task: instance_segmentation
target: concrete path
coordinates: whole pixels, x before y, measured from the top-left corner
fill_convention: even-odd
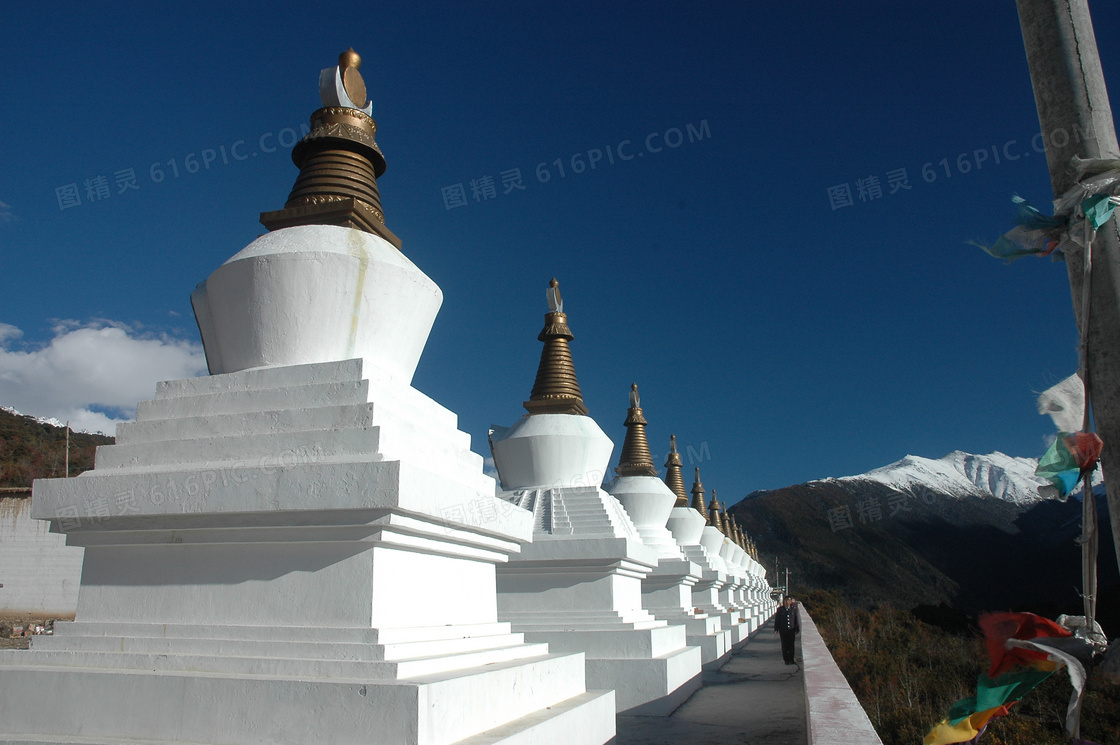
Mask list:
[[[690,745],[806,745],[806,709],[799,635],[796,654],[797,666],[788,666],[782,661],[779,638],[768,622],[734,652],[729,661],[718,671],[703,672],[703,686],[669,717],[618,716],[615,745],[673,745],[684,742]]]

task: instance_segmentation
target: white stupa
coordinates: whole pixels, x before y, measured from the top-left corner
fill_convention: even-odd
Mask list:
[[[577,380],[568,343],[573,339],[555,278],[548,289],[549,310],[539,339],[545,343],[538,372],[525,416],[509,428],[491,428],[491,445],[505,500],[534,512],[534,542],[498,570],[498,617],[509,622],[529,640],[547,642],[552,650],[586,653],[588,687],[615,689],[618,711],[667,715],[700,685],[701,651],[686,644],[686,628],[659,619],[642,607],[642,578],[658,568],[658,549],[646,545],[630,517],[617,499],[600,487],[614,445],[588,414]]]
[[[738,601],[738,590],[745,583],[744,574],[735,561],[734,543],[730,539],[721,506],[713,488],[712,498],[708,506],[708,523],[702,534],[701,541],[710,554],[717,554],[726,574],[726,581],[718,592],[719,603],[727,610],[722,616],[724,627],[733,630],[733,644],[738,644],[745,640],[749,634],[749,619],[743,612],[745,605]]]
[[[687,643],[700,649],[702,663],[706,665],[724,657],[730,647],[731,635],[723,631],[721,621],[696,608],[692,600],[692,589],[702,577],[702,568],[687,558],[672,534],[665,526],[678,500],[677,495],[658,476],[652,458],[645,430],[647,423],[641,407],[636,383],[631,389],[629,410],[625,423],[627,430],[616,478],[605,488],[621,502],[634,522],[644,542],[658,551],[658,567],[642,580],[642,605],[660,619],[685,626]],[[673,436],[670,457],[671,463],[676,449]],[[678,478],[680,456],[676,455]]]
[[[730,610],[720,602],[720,592],[729,581],[726,565],[717,553],[713,554],[703,543],[706,537],[711,544],[711,533],[709,529],[707,505],[704,499],[705,490],[700,480],[700,469],[696,466],[694,483],[691,490],[693,497],[690,507],[682,507],[678,491],[678,502],[667,522],[667,526],[687,557],[702,568],[701,577],[693,588],[692,599],[696,611],[719,621],[718,631],[725,632],[716,648],[720,655],[704,665],[711,670],[720,667],[730,654],[735,642],[732,627]],[[673,475],[671,470],[666,481]],[[683,482],[679,488],[683,491]],[[679,466],[676,472],[679,477]]]
[[[748,635],[759,627],[753,615],[753,605],[748,596],[751,578],[746,560],[746,553],[741,544],[741,537],[734,519],[725,508],[722,515],[725,531],[731,545],[726,558],[735,568],[735,575],[738,580],[732,591],[731,602],[739,611],[739,615],[743,618],[744,628],[744,635]]]
[[[159,384],[155,399],[138,404],[136,423],[119,427],[116,445],[99,449],[96,469],[76,478],[35,481],[32,511],[86,550],[76,620],[34,640],[30,651],[0,651],[0,742],[41,743],[354,743],[387,742],[409,744],[569,742],[597,745],[614,737],[614,694],[586,691],[584,656],[529,642],[497,618],[495,571],[533,537],[533,515],[494,498],[494,487],[452,413],[410,386],[412,375],[443,297],[438,287],[398,250],[399,240],[385,227],[375,180],[386,164],[375,141],[357,56],[351,51],[322,76],[324,107],[312,114],[312,131],[292,152],[301,174],[284,210],[261,216],[270,231],[219,267],[192,295],[211,376]]]
[[[745,556],[743,560],[748,575],[747,598],[751,605],[755,628],[759,627],[774,614],[777,608],[777,603],[771,596],[772,589],[766,578],[766,573],[764,568],[758,560],[758,551],[754,541],[739,527],[741,543],[745,552]]]
[[[726,508],[723,513],[724,525],[730,539],[735,546],[731,554],[731,561],[738,569],[742,582],[734,594],[741,614],[749,620],[750,632],[755,631],[772,616],[778,605],[769,597],[771,589],[765,578],[765,571],[757,559],[757,550],[752,539],[744,532],[733,515]]]

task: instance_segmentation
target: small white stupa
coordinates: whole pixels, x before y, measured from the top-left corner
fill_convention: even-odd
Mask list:
[[[734,641],[728,608],[720,602],[719,594],[728,581],[726,566],[717,553],[713,556],[703,543],[708,528],[708,518],[707,505],[704,498],[705,490],[700,479],[700,469],[696,466],[694,483],[691,490],[693,498],[689,508],[680,507],[680,498],[666,525],[687,557],[702,568],[701,578],[695,585],[692,592],[694,606],[697,611],[715,619],[719,622],[718,630],[725,632],[722,643],[723,649],[715,659],[705,663],[705,669],[718,669],[730,654]],[[667,483],[672,473],[667,474]]]
[[[736,546],[732,554],[732,561],[739,568],[743,581],[735,596],[738,600],[737,606],[742,608],[741,614],[748,618],[751,632],[757,629],[771,617],[778,605],[769,597],[771,589],[765,577],[765,571],[757,559],[757,550],[753,541],[740,526],[730,511],[724,510],[724,523],[729,532],[728,536]]]
[[[691,601],[691,589],[700,576],[700,568],[687,559],[665,525],[677,498],[660,478],[652,459],[645,430],[647,423],[641,407],[637,384],[632,384],[630,394],[630,404],[625,422],[626,433],[616,477],[604,488],[619,500],[634,523],[644,543],[658,551],[658,566],[642,582],[643,606],[657,617],[681,624],[695,616]]]
[[[618,498],[634,521],[644,542],[658,550],[658,567],[642,581],[642,605],[657,617],[672,623],[685,625],[687,643],[701,650],[702,663],[706,665],[724,656],[730,645],[730,636],[721,630],[721,621],[697,610],[692,600],[692,589],[702,577],[702,568],[687,558],[672,534],[665,526],[678,501],[678,497],[669,486],[658,477],[652,458],[645,429],[648,424],[641,409],[637,386],[633,384],[630,395],[630,406],[625,423],[627,430],[616,478],[606,486],[606,490]],[[670,463],[676,458],[676,473],[679,480],[679,454],[675,452],[675,437],[671,437]]]
[[[0,651],[0,741],[27,743],[293,743],[445,745],[452,743],[605,743],[616,733],[613,692],[587,692],[583,654],[551,652],[543,642],[528,643],[497,617],[495,570],[533,536],[533,515],[494,498],[494,486],[453,414],[409,385],[442,297],[439,288],[399,251],[400,242],[385,226],[375,179],[385,169],[353,50],[320,76],[324,107],[312,114],[312,131],[292,151],[301,173],[284,210],[261,216],[271,230],[217,269],[192,296],[211,376],[158,384],[155,400],[139,403],[136,423],[119,427],[116,445],[98,449],[96,469],[73,479],[37,480],[32,512],[86,551],[76,620],[34,640],[30,651]]]
[[[615,689],[618,711],[667,715],[700,685],[701,653],[687,644],[685,627],[667,623],[642,608],[642,579],[658,567],[658,549],[648,547],[620,502],[600,487],[614,445],[587,413],[572,361],[569,342],[573,339],[555,278],[547,291],[549,309],[539,340],[545,343],[530,399],[523,404],[529,413],[509,428],[491,428],[491,447],[503,491],[499,496],[534,513],[534,542],[498,571],[498,618],[509,622],[530,641],[546,641],[552,650],[586,653],[588,687]]]
[[[740,528],[741,543],[746,555],[744,560],[750,578],[747,597],[752,602],[753,611],[752,615],[755,620],[755,626],[759,627],[774,614],[777,608],[777,601],[771,597],[772,588],[766,578],[766,571],[758,559],[758,549],[753,539]]]
[[[736,589],[742,582],[739,576],[739,569],[731,560],[732,544],[725,534],[722,511],[714,488],[711,501],[708,506],[708,524],[704,529],[701,539],[702,544],[709,553],[718,557],[717,562],[722,563],[725,574],[725,584],[720,588],[717,596],[720,604],[726,609],[722,616],[724,627],[733,630],[733,644],[738,644],[745,640],[748,635],[746,620],[734,598]]]
[[[738,581],[732,592],[731,599],[732,603],[739,611],[740,616],[744,619],[745,631],[747,636],[759,627],[753,616],[753,607],[748,595],[751,579],[746,561],[746,554],[741,545],[741,537],[734,518],[725,508],[722,516],[726,533],[731,545],[728,555],[728,559],[736,569],[735,573]]]

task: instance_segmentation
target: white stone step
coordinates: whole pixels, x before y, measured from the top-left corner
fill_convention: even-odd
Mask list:
[[[304,465],[319,462],[337,462],[378,460],[380,431],[376,426],[363,429],[329,430],[315,433],[291,432],[231,437],[214,437],[168,442],[143,442],[134,444],[102,446],[97,450],[96,471],[123,468],[151,470],[161,467],[189,464],[215,464],[237,463],[245,467],[277,468]]]
[[[576,745],[601,745],[613,730],[613,713],[608,717],[603,702],[614,705],[613,695],[585,695],[583,655],[548,655],[401,681],[379,681],[367,678],[316,679],[311,677],[242,676],[196,672],[167,673],[106,669],[64,669],[8,662],[34,654],[21,651],[0,652],[0,699],[5,703],[5,717],[0,722],[0,742],[78,743],[103,744],[162,742],[255,745],[283,742],[312,742],[321,738],[324,722],[331,722],[331,745],[366,745],[373,741],[415,745],[447,745],[482,735],[476,744],[541,745],[544,741]],[[549,708],[576,718],[554,732],[543,725]],[[547,738],[543,740],[516,739],[525,730]]]
[[[286,408],[239,414],[216,414],[210,416],[152,420],[140,422],[124,422],[118,425],[116,439],[117,446],[143,442],[196,439],[206,437],[224,437],[283,432],[310,432],[336,429],[367,428],[373,425],[373,403],[360,403],[347,405],[294,409]]]
[[[33,648],[37,651],[76,652],[117,652],[137,654],[164,654],[251,657],[255,656],[323,660],[374,661],[400,661],[502,648],[523,644],[523,636],[517,632],[497,635],[461,637],[438,640],[421,640],[391,644],[352,643],[317,640],[313,637],[300,641],[263,641],[246,639],[102,636],[84,637],[74,635],[44,636],[33,638]]]
[[[666,621],[662,620],[643,610],[619,612],[599,611],[570,611],[562,614],[551,611],[508,611],[499,609],[500,617],[512,624],[514,629],[520,632],[526,632],[547,629],[590,630],[624,630],[664,628],[668,625]]]
[[[547,642],[551,651],[561,653],[584,652],[588,658],[637,659],[646,659],[673,653],[686,646],[686,628],[680,625],[633,629],[575,629],[561,628],[529,630],[518,625],[517,628],[524,630],[529,641]]]
[[[264,641],[304,641],[328,637],[334,643],[393,644],[509,634],[511,630],[510,624],[503,622],[480,624],[445,624],[439,625],[384,628],[354,628],[279,626],[270,627],[222,625],[109,623],[57,621],[54,636],[121,637],[124,630],[132,638],[165,637],[203,639],[255,640]]]
[[[454,745],[542,745],[556,743],[567,745],[589,745],[613,741],[615,734],[615,699],[613,690],[605,691],[590,691],[478,735],[460,741]]]
[[[36,649],[27,655],[25,664],[46,667],[93,668],[180,673],[184,672],[263,676],[300,676],[316,678],[366,678],[376,680],[388,680],[436,675],[469,668],[548,655],[547,644],[526,643],[452,654],[439,654],[402,660],[361,660],[282,657],[264,657],[217,652],[186,654],[152,652],[102,651]]]
[[[160,399],[202,395],[226,391],[230,392],[299,387],[320,384],[358,380],[362,379],[362,359],[249,370],[219,375],[161,382],[157,384],[156,397]]]
[[[369,399],[368,381],[344,381],[317,384],[299,388],[279,388],[251,391],[225,391],[189,396],[158,399],[140,402],[137,406],[137,421],[243,413],[291,408],[310,408],[339,405],[368,403]]]

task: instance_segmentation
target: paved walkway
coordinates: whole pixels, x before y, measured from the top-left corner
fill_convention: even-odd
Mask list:
[[[800,635],[797,644],[797,666],[786,666],[782,660],[779,637],[773,632],[772,621],[767,623],[734,652],[731,658],[720,670],[703,673],[703,686],[669,717],[618,716],[615,745],[674,745],[678,743],[693,745],[806,745],[806,708],[801,659]]]

